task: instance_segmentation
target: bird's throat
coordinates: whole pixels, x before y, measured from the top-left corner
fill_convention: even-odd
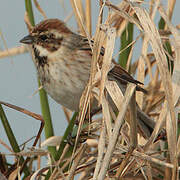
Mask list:
[[[35,60],[37,64],[37,66],[39,66],[43,67],[48,63],[47,56],[48,55],[42,55],[42,53],[40,53],[39,49],[35,46],[32,47],[33,49]]]

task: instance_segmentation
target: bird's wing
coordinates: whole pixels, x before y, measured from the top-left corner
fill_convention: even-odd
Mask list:
[[[118,64],[114,62],[113,61],[113,66],[110,71],[109,70],[108,76],[110,79],[114,79],[118,81],[120,81],[120,83],[126,86],[129,83],[127,82],[133,83],[137,85],[136,90],[141,91],[145,93],[147,93],[147,91],[138,85],[142,85],[144,84],[139,81],[135,80],[131,75]],[[84,37],[82,37],[82,42],[81,40],[80,45],[78,49],[80,50],[84,50],[92,53],[91,47],[90,47],[88,39]],[[106,48],[102,47],[100,52],[101,56],[104,56],[105,49]],[[92,47],[94,42],[93,40],[92,40],[91,39]]]
[[[136,90],[138,91],[142,91],[143,93],[147,93],[147,91],[140,86],[138,85],[143,85],[143,83],[134,79],[131,75],[118,64],[114,64],[114,67],[109,71],[108,76],[111,77],[112,77],[121,82],[121,84],[127,85],[128,82],[136,84]]]

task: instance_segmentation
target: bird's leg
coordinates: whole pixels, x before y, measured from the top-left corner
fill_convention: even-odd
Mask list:
[[[90,132],[87,132],[87,128],[89,124],[90,122],[91,124],[92,117],[98,113],[102,110],[102,107],[99,107],[95,108],[89,112],[90,111],[87,111],[85,117],[84,124],[82,128],[82,130],[80,136],[79,142],[82,143],[86,140],[89,135]],[[73,145],[77,134],[76,134],[78,130],[79,123],[79,119],[77,118],[79,118],[77,115],[75,122],[75,127],[72,134],[72,131],[68,136],[67,140],[70,145]],[[84,132],[83,130],[84,128]]]

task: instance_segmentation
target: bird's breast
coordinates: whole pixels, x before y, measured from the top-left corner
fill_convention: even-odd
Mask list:
[[[51,58],[46,65],[38,67],[38,74],[43,86],[46,91],[55,101],[69,109],[78,111],[80,98],[85,87],[88,82],[89,78],[90,64],[88,64],[84,63],[85,59],[81,59],[81,58],[75,60],[69,59],[65,59],[64,57],[60,57],[56,56],[58,57]]]

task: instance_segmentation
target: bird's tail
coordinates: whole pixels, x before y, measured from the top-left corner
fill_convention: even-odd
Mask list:
[[[138,107],[137,108],[137,114],[138,124],[138,128],[140,132],[145,138],[149,138],[152,133],[155,126],[155,123],[153,119],[152,119],[147,115]]]

